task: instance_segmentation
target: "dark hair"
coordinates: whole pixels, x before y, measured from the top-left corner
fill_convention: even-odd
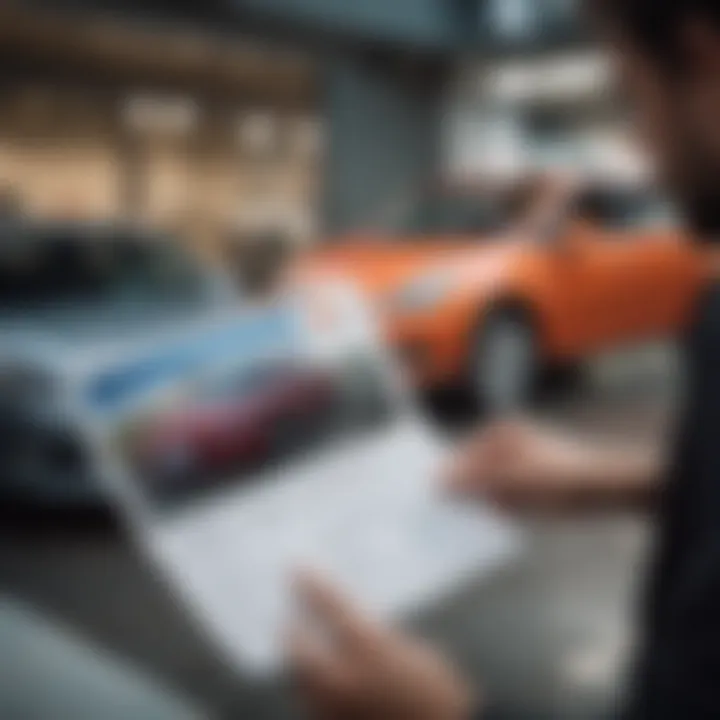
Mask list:
[[[597,9],[601,17],[608,20],[642,50],[649,53],[654,59],[669,66],[676,66],[682,62],[682,54],[679,31],[687,20],[696,18],[720,29],[720,0],[592,0],[593,9]]]

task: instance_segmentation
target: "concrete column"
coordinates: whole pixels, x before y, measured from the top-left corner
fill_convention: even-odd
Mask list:
[[[436,178],[441,168],[441,126],[445,82],[448,72],[442,59],[410,59],[391,54],[373,55],[355,53],[332,58],[328,65],[324,102],[327,139],[323,180],[323,217],[325,229],[331,236],[371,225],[392,202],[396,203]]]

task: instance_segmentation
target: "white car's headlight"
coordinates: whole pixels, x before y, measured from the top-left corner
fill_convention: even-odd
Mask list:
[[[390,310],[402,312],[420,312],[430,310],[444,301],[452,290],[454,282],[452,274],[438,272],[413,279],[390,297]]]

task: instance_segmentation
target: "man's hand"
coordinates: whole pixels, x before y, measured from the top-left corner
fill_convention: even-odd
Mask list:
[[[654,493],[661,466],[655,453],[639,448],[604,447],[585,443],[524,420],[513,420],[493,424],[473,434],[459,449],[445,479],[448,489],[459,494],[483,496],[503,507],[519,510],[563,511],[583,507],[647,504]]]
[[[424,645],[378,625],[364,615],[332,587],[318,577],[303,574],[297,583],[297,593],[307,620],[291,629],[288,651],[290,667],[298,683],[302,698],[313,720],[467,720],[471,712],[471,694],[467,685],[440,656]]]

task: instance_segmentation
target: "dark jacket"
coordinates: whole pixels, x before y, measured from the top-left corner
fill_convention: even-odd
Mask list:
[[[694,720],[720,718],[720,288],[719,284],[710,290],[700,304],[684,345],[685,370],[683,407],[672,462],[661,496],[657,552],[644,603],[643,638],[626,715],[631,720]]]

